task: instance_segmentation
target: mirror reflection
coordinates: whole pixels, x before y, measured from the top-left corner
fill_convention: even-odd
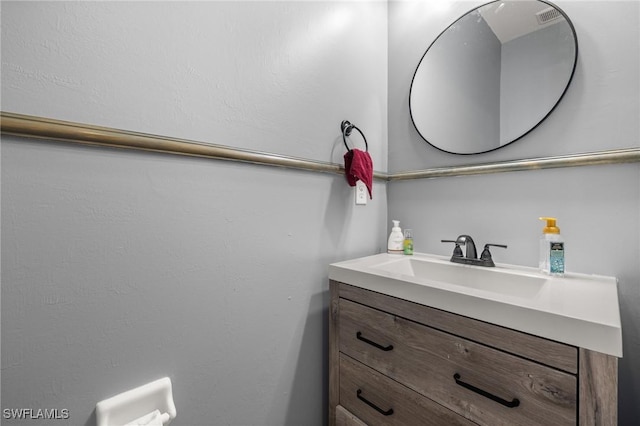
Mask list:
[[[411,118],[420,135],[430,144],[443,151],[459,154],[483,153],[500,148],[522,137],[545,119],[560,101],[572,79],[577,57],[577,40],[573,26],[563,11],[549,3],[542,1],[494,1],[470,11],[452,24],[431,44],[419,63],[413,79],[409,98]]]

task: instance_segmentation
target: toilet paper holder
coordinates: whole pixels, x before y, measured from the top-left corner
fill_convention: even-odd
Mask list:
[[[168,425],[176,416],[176,410],[173,398],[171,381],[167,376],[160,379],[124,392],[99,402],[96,405],[96,420],[97,426],[120,426],[131,424]],[[153,415],[156,410],[159,412],[158,416]]]

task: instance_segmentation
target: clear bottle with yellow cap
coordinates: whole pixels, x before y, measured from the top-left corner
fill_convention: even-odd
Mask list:
[[[546,221],[546,225],[543,229],[543,233],[540,238],[540,246],[539,269],[544,273],[556,276],[563,276],[565,271],[564,248],[564,242],[560,234],[560,229],[556,225],[557,219],[552,217],[539,217],[540,220]]]

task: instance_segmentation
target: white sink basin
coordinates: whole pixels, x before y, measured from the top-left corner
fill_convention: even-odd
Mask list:
[[[436,308],[554,340],[620,357],[622,356],[622,339],[616,278],[573,273],[568,273],[563,277],[552,277],[540,273],[534,268],[503,264],[498,264],[493,268],[459,264],[450,262],[448,257],[416,253],[412,256],[390,255],[385,253],[336,263],[329,266],[329,278],[338,281]]]
[[[386,262],[373,266],[373,268],[396,274],[418,278],[427,281],[435,281],[457,286],[462,286],[482,291],[490,292],[518,297],[527,298],[536,296],[541,290],[548,277],[530,274],[520,273],[504,268],[492,268],[458,264],[449,262],[438,262],[422,258],[404,257],[403,258]]]

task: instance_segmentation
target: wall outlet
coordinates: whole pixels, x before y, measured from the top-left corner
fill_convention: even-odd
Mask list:
[[[366,205],[367,201],[368,191],[366,186],[362,181],[358,180],[357,182],[356,180],[355,193],[355,204],[358,205]]]

